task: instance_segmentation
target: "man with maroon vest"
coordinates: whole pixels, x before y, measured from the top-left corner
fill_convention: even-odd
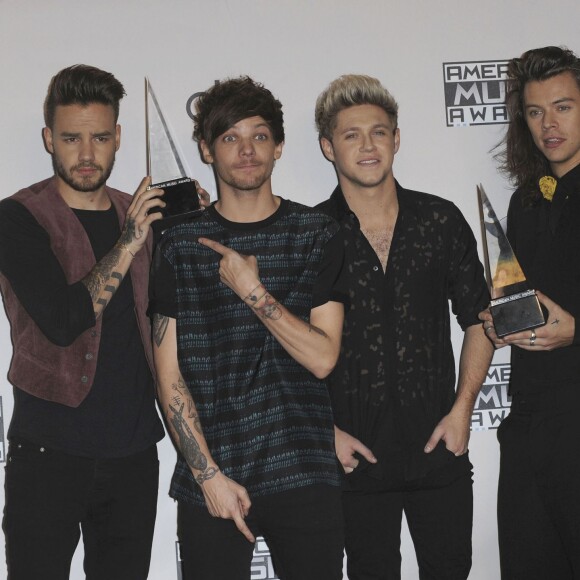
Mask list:
[[[84,566],[88,579],[145,579],[148,573],[158,490],[157,441],[163,437],[163,429],[156,412],[149,322],[147,316],[147,282],[151,251],[150,225],[161,215],[149,209],[164,205],[160,189],[147,191],[148,179],[143,180],[134,197],[106,186],[120,142],[119,102],[125,93],[122,85],[109,73],[81,64],[60,71],[51,81],[45,103],[44,145],[52,158],[55,176],[22,190],[0,203],[0,286],[10,324],[14,353],[8,377],[14,387],[14,410],[8,434],[9,444],[5,483],[6,499],[3,523],[10,580],[38,578],[68,579],[71,561],[82,531],[85,551]]]

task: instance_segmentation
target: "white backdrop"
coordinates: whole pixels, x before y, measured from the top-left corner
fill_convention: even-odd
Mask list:
[[[122,144],[110,185],[133,192],[145,172],[143,76],[149,76],[195,176],[215,196],[212,172],[201,164],[190,137],[192,126],[184,107],[190,95],[209,86],[214,79],[247,74],[264,83],[284,104],[287,139],[284,153],[274,172],[274,193],[311,205],[327,198],[335,184],[335,173],[319,152],[313,120],[314,99],[332,79],[343,73],[364,73],[379,77],[400,103],[401,148],[395,163],[395,174],[404,186],[438,194],[457,203],[479,238],[475,185],[482,181],[499,216],[505,215],[510,186],[497,172],[489,151],[503,135],[504,125],[447,127],[442,63],[508,60],[529,48],[550,44],[565,45],[580,53],[578,34],[579,0],[553,0],[548,7],[540,0],[448,0],[444,1],[410,0],[403,2],[379,0],[242,0],[0,0],[0,199],[51,174],[51,162],[41,143],[42,105],[49,79],[60,69],[74,63],[88,63],[112,72],[124,83],[128,95],[121,104]],[[498,452],[494,429],[473,432],[470,448],[475,474],[474,560],[471,580],[499,579],[495,516]],[[175,456],[167,438],[160,446],[162,469],[158,518],[150,578],[156,580],[178,579],[175,549],[175,510],[167,492]],[[0,315],[0,396],[3,410],[0,437],[5,437],[12,408],[11,388],[6,379],[11,353],[8,324]],[[494,396],[505,393],[505,379],[509,374],[507,352],[497,352],[488,383],[496,385],[478,405],[483,409],[503,406]],[[411,542],[405,530],[402,543],[404,580],[418,578]],[[251,578],[273,579],[265,546],[260,545]],[[82,578],[82,549],[78,549],[71,578]],[[458,354],[461,335],[457,326],[453,329],[454,346]],[[484,422],[479,414],[475,426],[489,424],[490,413]],[[0,579],[7,574],[0,558]]]

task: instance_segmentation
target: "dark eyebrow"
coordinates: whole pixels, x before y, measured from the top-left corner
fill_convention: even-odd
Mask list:
[[[550,103],[550,104],[555,105],[567,102],[574,102],[577,100],[572,97],[562,97]],[[525,109],[534,108],[542,108],[540,107],[542,106],[531,103],[525,105]]]
[[[67,138],[71,137],[75,138],[81,136],[81,133],[67,132],[61,132],[59,136]],[[105,137],[112,136],[112,132],[110,131],[103,131],[105,132],[93,133],[90,135],[93,137]]]

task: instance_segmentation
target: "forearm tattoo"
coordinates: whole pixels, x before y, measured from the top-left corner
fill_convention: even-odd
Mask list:
[[[187,387],[181,376],[177,383],[172,384],[172,390],[176,392],[171,398],[172,403],[168,407],[169,412],[168,417],[178,438],[178,444],[183,456],[190,467],[200,472],[194,476],[197,483],[202,486],[205,481],[213,478],[219,471],[219,468],[207,465],[207,458],[201,451],[200,447],[194,435],[185,419],[184,411],[187,404],[187,417],[193,420],[194,429],[200,434],[202,434],[200,419],[195,410],[193,401],[187,393]]]
[[[219,468],[215,467],[209,467],[198,474],[195,478],[196,482],[201,485],[206,481],[213,478],[219,471]]]
[[[168,406],[169,414],[169,420],[174,429],[178,439],[178,444],[182,454],[188,465],[193,469],[203,472],[207,469],[207,458],[201,451],[200,447],[193,433],[189,427],[184,417],[183,413],[185,404],[182,401],[179,407],[171,405]]]
[[[265,294],[263,301],[260,301],[259,305],[254,306],[254,310],[263,318],[267,318],[273,320],[279,320],[282,316],[282,311],[279,306],[279,303],[269,294]]]
[[[200,420],[198,415],[196,414],[193,399],[189,396],[186,384],[181,377],[180,377],[177,383],[172,384],[172,389],[176,391],[179,394],[174,395],[173,400],[181,402],[184,397],[187,405],[187,417],[194,420],[194,428],[201,434],[202,432]]]
[[[119,287],[123,279],[123,275],[115,269],[120,261],[121,251],[119,247],[115,246],[101,261],[97,263],[90,273],[84,278],[81,281],[89,291],[92,300],[94,304],[99,306],[100,309],[95,308],[95,314],[100,313],[107,305]]]
[[[193,403],[191,401],[188,410],[188,417],[192,419],[193,419],[193,421],[194,427],[197,432],[201,434],[202,433],[201,424],[199,417],[195,412],[194,414],[192,407],[193,407]]]
[[[279,320],[282,316],[282,311],[279,304],[275,298],[270,295],[263,285],[260,285],[253,290],[244,300],[259,316],[273,320]]]
[[[153,319],[153,336],[155,343],[158,347],[160,346],[166,333],[169,321],[169,317],[158,314],[154,314]]]

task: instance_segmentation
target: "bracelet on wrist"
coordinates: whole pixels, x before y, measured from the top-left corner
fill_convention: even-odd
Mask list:
[[[243,301],[246,302],[249,300],[253,302],[252,297],[255,291],[259,289],[262,285],[260,282],[244,299],[243,297]]]
[[[118,247],[124,250],[126,250],[134,259],[136,256],[136,254],[135,254],[129,249],[127,245],[123,244],[119,244]]]

